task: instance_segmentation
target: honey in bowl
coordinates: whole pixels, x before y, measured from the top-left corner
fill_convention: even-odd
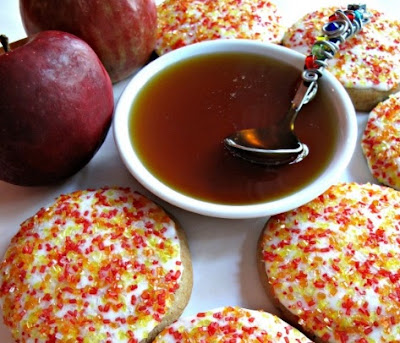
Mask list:
[[[251,53],[222,52],[213,54],[196,56],[169,66],[154,76],[143,87],[132,105],[129,126],[131,142],[145,167],[162,182],[181,193],[200,200],[222,204],[234,205],[255,204],[277,199],[295,192],[311,182],[323,171],[333,154],[338,137],[338,125],[334,118],[334,107],[326,94],[327,89],[320,85],[317,96],[301,110],[295,124],[296,134],[310,149],[309,155],[299,163],[277,167],[268,167],[252,164],[231,155],[224,146],[223,139],[237,130],[256,127],[266,127],[282,119],[289,107],[299,81],[300,71],[295,67],[273,58]]]

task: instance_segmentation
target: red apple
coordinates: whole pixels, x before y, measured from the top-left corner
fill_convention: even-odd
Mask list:
[[[58,30],[72,33],[86,41],[98,55],[110,75],[112,82],[116,82],[125,78],[131,74],[148,60],[155,46],[157,17],[156,12],[156,6],[154,0],[54,0],[20,0],[20,10],[25,30],[29,35],[44,30]]]
[[[56,31],[44,31],[21,42],[8,52],[0,51],[0,180],[19,185],[43,185],[55,182],[74,174],[90,160],[102,144],[110,126],[114,105],[113,93],[111,81],[99,58],[87,43],[72,34]]]

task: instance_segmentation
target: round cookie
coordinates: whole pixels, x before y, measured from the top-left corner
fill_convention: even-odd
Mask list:
[[[145,197],[126,188],[103,188],[96,190],[78,191],[58,197],[51,206],[41,209],[33,216],[22,223],[19,232],[13,237],[0,268],[0,299],[5,324],[10,328],[14,339],[18,342],[88,342],[92,343],[141,342],[150,342],[159,331],[179,317],[189,299],[192,286],[192,267],[188,248],[183,231],[160,207]]]
[[[375,107],[370,113],[361,141],[361,146],[369,168],[373,176],[381,183],[396,189],[400,191],[400,98],[400,92],[392,95],[386,100]]]
[[[155,50],[159,56],[169,51],[191,44],[207,40],[236,38],[237,39],[253,39],[265,42],[280,43],[286,29],[281,23],[281,17],[275,4],[267,0],[243,0],[239,1],[231,0],[166,0],[159,4],[157,9],[158,21],[157,39]]]
[[[260,236],[258,256],[260,274],[267,293],[282,312],[283,317],[294,325],[299,325],[317,342],[376,342],[398,342],[400,329],[400,192],[387,187],[371,184],[341,183],[333,186],[320,196],[307,204],[291,211],[270,218]]]
[[[359,33],[340,44],[340,48],[333,59],[329,60],[327,69],[341,82],[348,92],[356,109],[360,111],[369,111],[391,94],[400,90],[400,22],[386,17],[382,12],[372,9],[367,9],[371,14],[371,21],[365,25]],[[322,30],[323,25],[329,22],[329,18],[339,7],[328,7],[307,14],[289,28],[285,34],[282,44],[287,47],[294,49],[306,55],[310,54],[311,48],[316,41],[317,37],[323,35]]]
[[[180,319],[163,330],[155,339],[153,343],[185,343],[200,342],[204,343],[225,342],[233,343],[250,342],[299,343],[311,342],[306,336],[279,318],[269,313],[236,307],[224,307],[204,312],[198,313],[197,315]]]

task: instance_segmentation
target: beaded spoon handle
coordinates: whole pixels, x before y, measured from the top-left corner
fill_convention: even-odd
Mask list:
[[[306,57],[304,67],[305,69],[302,74],[303,84],[299,88],[293,101],[293,105],[300,111],[301,106],[307,103],[314,98],[317,92],[318,85],[317,81],[322,75],[324,69],[326,68],[328,59],[332,59],[339,49],[341,43],[358,33],[370,20],[370,14],[367,12],[365,4],[349,4],[346,11],[341,10],[337,10],[334,14],[329,17],[329,22],[324,25],[322,29],[324,36],[317,37],[317,42],[311,47],[311,54]]]
[[[263,165],[276,166],[301,162],[308,154],[309,150],[306,144],[300,142],[294,131],[294,122],[302,106],[312,100],[316,94],[318,86],[317,81],[323,75],[323,71],[327,65],[327,60],[332,58],[339,49],[339,45],[362,29],[363,25],[369,22],[371,16],[366,10],[366,5],[349,5],[345,11],[339,10],[329,17],[329,22],[322,27],[324,35],[317,38],[316,42],[312,47],[310,55],[306,57],[302,78],[290,107],[283,120],[274,126],[241,130],[224,139],[224,144],[232,154],[250,162]]]

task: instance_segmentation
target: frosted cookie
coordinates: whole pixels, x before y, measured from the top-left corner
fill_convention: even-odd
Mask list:
[[[299,325],[311,335],[315,335],[315,342],[399,342],[400,322],[400,221],[400,192],[387,187],[369,184],[344,183],[333,186],[323,194],[309,203],[296,209],[270,218],[260,236],[259,250],[260,273],[268,294],[283,311],[283,317],[293,324]]]
[[[159,56],[169,51],[191,44],[202,41],[224,38],[251,39],[267,42],[280,43],[286,29],[281,23],[282,19],[275,4],[270,1],[264,0],[166,0],[157,6],[158,22],[157,38],[155,50]]]
[[[50,206],[41,210],[21,224],[19,232],[13,237],[0,268],[0,298],[4,322],[11,330],[13,338],[18,342],[130,342],[149,342],[162,328],[178,318],[186,305],[191,292],[192,276],[190,256],[183,232],[171,218],[158,206],[143,196],[124,188],[104,188],[97,190],[79,191],[61,196]]]
[[[369,168],[373,176],[381,183],[394,188],[400,191],[400,93],[393,94],[385,101],[377,105],[371,112],[368,119],[367,124],[362,137],[361,146]]]
[[[180,319],[163,330],[155,339],[153,343],[171,343],[175,342],[184,343],[200,342],[205,343],[223,342],[236,343],[264,342],[285,343],[291,343],[312,342],[296,329],[277,317],[266,312],[250,310],[237,307],[225,307],[199,313],[194,316]]]
[[[348,92],[357,110],[362,111],[369,111],[381,101],[400,89],[400,21],[388,19],[384,14],[376,10],[368,9],[371,14],[371,21],[364,26],[361,31],[345,42],[340,44],[340,48],[333,59],[328,61],[327,69],[341,82]],[[282,44],[306,55],[310,54],[311,48],[318,37],[323,35],[322,30],[323,25],[329,22],[329,18],[339,8],[329,7],[307,14],[286,31]]]

